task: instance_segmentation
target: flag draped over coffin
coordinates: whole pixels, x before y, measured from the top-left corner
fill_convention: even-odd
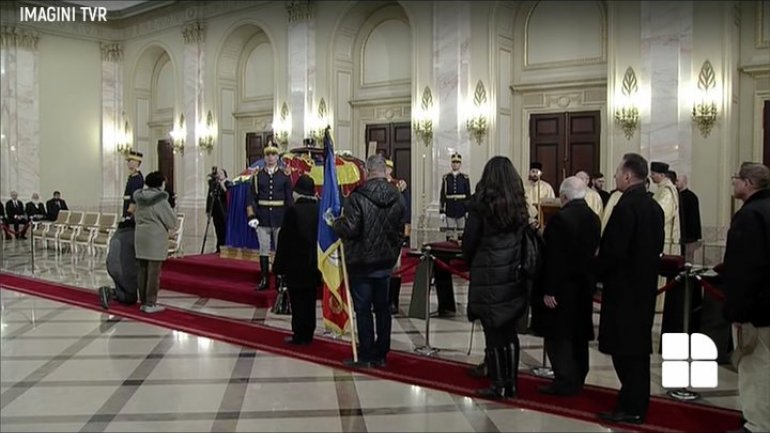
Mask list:
[[[323,280],[323,316],[325,327],[339,334],[343,334],[347,330],[349,319],[347,308],[347,300],[345,284],[340,256],[340,249],[341,241],[334,231],[325,221],[324,214],[330,209],[335,218],[341,214],[341,199],[337,181],[336,160],[330,135],[326,134],[324,141],[325,159],[324,157],[323,188],[319,208],[318,233],[318,264]]]

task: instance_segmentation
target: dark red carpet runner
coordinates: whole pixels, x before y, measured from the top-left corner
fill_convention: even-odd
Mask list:
[[[153,315],[142,314],[136,306],[128,307],[115,304],[108,313],[134,320],[280,355],[309,361],[340,369],[348,369],[341,363],[352,355],[349,343],[317,338],[311,346],[289,347],[282,340],[290,333],[276,328],[169,308],[164,312]],[[387,368],[359,370],[369,375],[473,397],[475,389],[486,385],[484,380],[472,378],[466,374],[467,364],[394,351],[390,353]],[[740,412],[694,403],[683,403],[664,398],[653,397],[646,422],[642,425],[617,425],[625,430],[644,431],[720,432],[737,428],[740,424]],[[596,412],[612,410],[616,397],[616,390],[588,385],[580,396],[564,398],[541,395],[535,389],[548,381],[522,372],[519,376],[519,398],[502,402],[502,404],[549,413],[596,423]],[[102,311],[94,291],[4,273],[0,273],[0,287],[97,311]]]

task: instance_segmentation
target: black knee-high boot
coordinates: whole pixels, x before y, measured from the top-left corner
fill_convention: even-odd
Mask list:
[[[480,389],[476,391],[476,395],[483,398],[494,399],[502,399],[508,397],[507,393],[508,389],[508,376],[510,375],[508,371],[509,363],[506,362],[506,351],[505,347],[495,347],[485,349],[488,375],[492,382],[489,387]]]
[[[268,288],[269,284],[269,256],[260,256],[260,265],[261,279],[257,290],[264,290]]]
[[[398,314],[399,302],[400,293],[401,287],[401,277],[391,277],[390,280],[389,292],[389,296],[390,310],[391,314]]]
[[[517,340],[511,342],[504,348],[507,367],[505,372],[507,373],[504,396],[508,398],[515,398],[517,393],[517,387],[518,371],[520,351],[518,338]]]

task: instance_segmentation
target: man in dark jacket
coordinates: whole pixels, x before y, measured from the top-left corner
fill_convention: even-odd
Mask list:
[[[767,371],[770,364],[770,168],[759,163],[743,163],[738,174],[732,177],[733,196],[743,202],[741,209],[733,216],[727,236],[724,260],[724,274],[726,298],[723,311],[726,319],[734,323],[738,336],[734,356],[737,361],[739,380],[738,386],[743,415],[745,419],[744,430],[750,432],[770,432],[770,407],[767,400],[770,393],[770,376]]]
[[[17,239],[26,239],[26,232],[28,228],[28,218],[26,214],[24,205],[18,198],[18,193],[15,191],[11,191],[11,199],[7,201],[5,207],[7,222],[9,226],[13,226],[14,233]]]
[[[46,208],[48,215],[48,220],[52,221],[56,221],[61,210],[68,210],[68,208],[65,200],[61,198],[61,194],[60,191],[54,191],[51,199],[46,202]]]
[[[664,221],[663,210],[646,191],[644,180],[648,175],[648,163],[641,155],[630,153],[625,155],[615,174],[616,184],[622,195],[613,210],[601,240],[597,268],[597,279],[603,283],[602,303],[598,341],[601,352],[612,356],[613,364],[621,384],[616,408],[611,412],[598,414],[600,418],[615,422],[643,423],[649,406],[650,390],[650,355],[652,351],[652,328],[654,316],[658,273],[664,241]]]
[[[688,178],[686,175],[676,176],[676,185],[679,192],[680,204],[679,210],[680,216],[680,241],[682,248],[681,254],[685,256],[686,261],[692,263],[696,249],[700,246],[700,241],[702,237],[701,222],[698,196],[688,188]]]
[[[562,182],[559,193],[562,204],[562,209],[549,220],[544,232],[546,245],[542,289],[540,296],[533,297],[533,326],[538,334],[544,337],[546,350],[551,361],[555,377],[552,384],[539,388],[541,393],[556,395],[575,395],[581,390],[589,369],[589,359],[588,342],[594,338],[593,325],[593,304],[592,295],[595,283],[591,267],[601,237],[601,224],[597,215],[593,212],[584,199],[587,187],[584,181],[576,177],[569,177]]]
[[[390,275],[399,255],[403,240],[405,203],[398,189],[387,181],[385,159],[380,155],[372,155],[367,160],[367,182],[353,192],[345,206],[342,216],[333,222],[333,229],[343,241],[359,340],[358,362],[347,360],[346,365],[358,367],[384,366],[390,346],[391,320],[388,291]],[[372,309],[376,318],[376,342],[373,324]]]
[[[293,190],[294,204],[287,209],[281,225],[273,266],[274,273],[283,275],[288,289],[292,315],[291,323],[293,335],[284,340],[289,344],[304,345],[312,342],[316,326],[316,300],[317,288],[322,282],[317,260],[318,238],[318,202],[315,195],[315,185],[313,179],[305,174],[298,178]]]

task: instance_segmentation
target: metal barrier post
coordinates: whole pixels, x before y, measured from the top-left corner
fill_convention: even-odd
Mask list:
[[[690,279],[692,268],[692,263],[685,263],[683,272],[685,281],[684,288],[684,304],[683,327],[683,332],[690,335],[690,328],[692,296],[692,289],[690,283]],[[701,396],[696,392],[683,388],[683,389],[668,391],[667,395],[674,399],[682,401],[691,401],[699,399]]]
[[[439,350],[430,346],[430,296],[431,288],[433,285],[433,258],[430,253],[431,249],[430,245],[423,248],[423,259],[428,261],[429,271],[428,286],[426,290],[425,311],[425,345],[415,348],[416,352],[424,355],[431,356],[437,353]]]
[[[34,226],[33,229],[30,234],[30,239],[31,245],[30,243],[31,253],[31,272],[33,276],[35,273],[35,255],[34,234]]]

